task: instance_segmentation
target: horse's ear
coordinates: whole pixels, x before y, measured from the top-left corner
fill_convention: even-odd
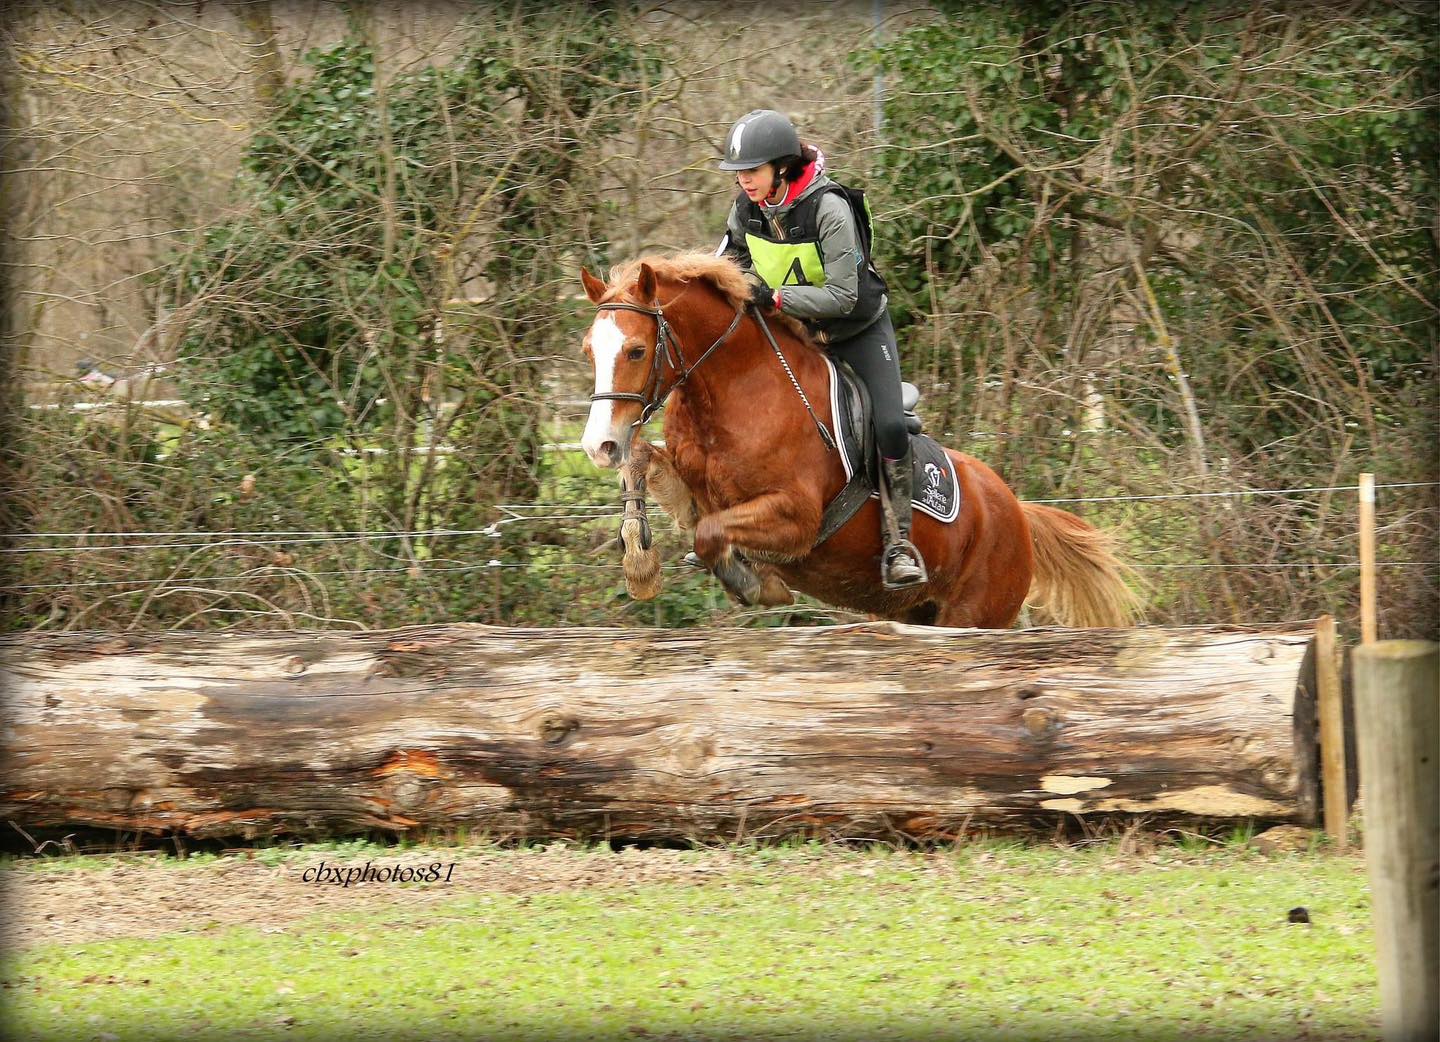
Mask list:
[[[581,280],[587,296],[592,303],[598,304],[608,290],[607,284],[581,267]]]
[[[655,298],[657,285],[657,279],[654,271],[648,263],[642,262],[635,285],[635,292],[639,299],[648,303],[653,302]]]

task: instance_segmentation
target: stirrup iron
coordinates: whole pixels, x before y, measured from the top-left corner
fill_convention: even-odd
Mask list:
[[[886,589],[893,590],[904,589],[924,584],[929,579],[919,551],[909,539],[902,539],[889,545],[885,551],[882,569],[882,584]]]

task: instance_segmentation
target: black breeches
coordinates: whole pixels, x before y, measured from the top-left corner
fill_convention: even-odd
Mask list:
[[[901,459],[908,449],[908,436],[903,415],[900,372],[895,332],[887,309],[880,318],[856,336],[843,341],[826,345],[828,352],[849,364],[864,383],[871,397],[877,446],[884,456],[891,459]]]

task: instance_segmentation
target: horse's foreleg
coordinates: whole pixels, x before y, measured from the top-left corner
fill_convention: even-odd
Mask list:
[[[629,593],[637,600],[649,600],[658,595],[661,587],[661,577],[658,551],[654,545],[645,508],[646,476],[653,446],[640,441],[632,452],[630,460],[620,468],[620,483],[623,511],[619,540],[623,553],[622,565]]]
[[[766,567],[764,576],[734,552],[737,548],[758,554],[786,558],[797,558],[809,552],[819,528],[819,511],[790,495],[772,493],[702,517],[696,526],[695,551],[721,582],[743,604],[789,604],[794,599],[777,574]]]
[[[773,558],[795,559],[808,554],[818,533],[821,511],[819,506],[799,499],[792,493],[767,494],[703,516],[696,527],[695,547],[697,554],[708,563],[732,546]]]
[[[668,452],[647,442],[645,457],[646,466],[645,475],[651,493],[664,512],[672,518],[679,531],[693,531],[698,523],[699,509],[694,497],[676,470]]]
[[[699,504],[680,476],[666,450],[646,443],[645,460],[647,481],[650,493],[666,514],[672,518],[678,531],[696,531],[701,517]],[[788,605],[795,601],[781,576],[769,565],[748,562],[749,571],[759,580],[758,590],[746,570],[747,562],[736,560],[737,568],[727,568],[728,581],[722,577],[721,582],[739,599],[768,606]]]

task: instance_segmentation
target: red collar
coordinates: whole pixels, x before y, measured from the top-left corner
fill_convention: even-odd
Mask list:
[[[775,204],[764,204],[768,207],[773,208],[785,207],[793,203],[798,197],[815,179],[819,171],[819,162],[813,161],[804,167],[799,178],[790,183],[785,194],[780,202]]]

